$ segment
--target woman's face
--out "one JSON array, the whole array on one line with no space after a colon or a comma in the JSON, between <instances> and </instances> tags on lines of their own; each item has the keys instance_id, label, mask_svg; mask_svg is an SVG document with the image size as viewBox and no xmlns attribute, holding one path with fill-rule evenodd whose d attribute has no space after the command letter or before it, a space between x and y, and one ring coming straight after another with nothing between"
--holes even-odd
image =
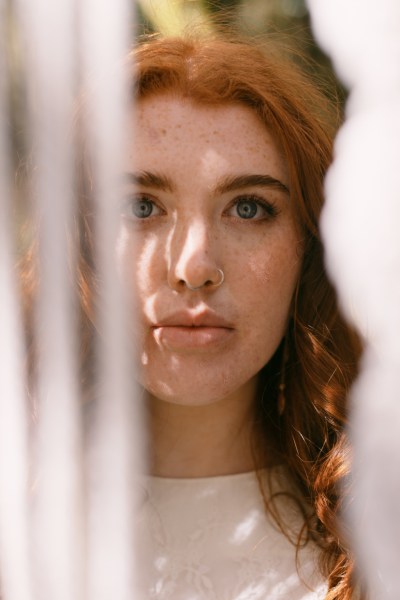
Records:
<instances>
[{"instance_id":1,"label":"woman's face","mask_svg":"<svg viewBox=\"0 0 400 600\"><path fill-rule=\"evenodd\" d=\"M131 150L125 170L128 174L117 253L120 272L132 291L132 312L136 317L135 337L140 357L138 375L140 382L154 397L175 403L195 405L211 403L235 394L253 393L258 372L269 361L284 335L302 259L301 237L293 216L286 163L274 140L251 109L241 105L203 106L179 97L162 95L139 102L133 124Z\"/></svg>"}]
</instances>

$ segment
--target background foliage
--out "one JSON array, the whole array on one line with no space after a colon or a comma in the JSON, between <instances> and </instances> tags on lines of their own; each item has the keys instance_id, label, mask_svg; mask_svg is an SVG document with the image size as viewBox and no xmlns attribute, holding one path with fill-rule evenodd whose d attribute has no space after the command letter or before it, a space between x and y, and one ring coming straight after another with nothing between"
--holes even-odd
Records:
<instances>
[{"instance_id":1,"label":"background foliage","mask_svg":"<svg viewBox=\"0 0 400 600\"><path fill-rule=\"evenodd\" d=\"M144 33L160 32L165 35L177 35L187 29L213 31L213 22L224 23L234 28L241 35L253 37L272 36L279 37L280 41L287 47L301 64L304 69L317 79L328 95L339 99L339 107L342 108L346 97L346 91L335 76L330 61L317 45L311 31L310 17L305 0L135 0L136 23L135 38Z\"/></svg>"}]
</instances>

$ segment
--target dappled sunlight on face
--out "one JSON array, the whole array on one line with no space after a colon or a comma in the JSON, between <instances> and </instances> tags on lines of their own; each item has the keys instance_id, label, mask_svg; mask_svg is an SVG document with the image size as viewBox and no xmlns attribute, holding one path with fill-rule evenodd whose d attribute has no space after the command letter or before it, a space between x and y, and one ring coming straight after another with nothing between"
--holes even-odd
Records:
<instances>
[{"instance_id":1,"label":"dappled sunlight on face","mask_svg":"<svg viewBox=\"0 0 400 600\"><path fill-rule=\"evenodd\" d=\"M118 255L121 270L128 281L135 280L138 329L137 338L148 358L138 369L140 383L156 398L177 404L204 405L245 393L248 382L254 379L276 350L286 330L293 295L300 271L302 257L299 251L299 233L295 221L290 194L288 168L279 145L253 110L242 105L202 106L181 98L159 95L139 103L133 137L140 153L133 148L127 158L126 171L132 175L121 223L124 232ZM203 285L212 283L220 272L224 276L222 285ZM213 324L205 323L211 316ZM194 325L193 318L201 322Z\"/></svg>"},{"instance_id":2,"label":"dappled sunlight on face","mask_svg":"<svg viewBox=\"0 0 400 600\"><path fill-rule=\"evenodd\" d=\"M208 173L211 177L218 178L220 172L225 171L229 169L229 161L225 160L223 156L214 149L210 148L204 152L204 156L200 160L201 169Z\"/></svg>"}]
</instances>

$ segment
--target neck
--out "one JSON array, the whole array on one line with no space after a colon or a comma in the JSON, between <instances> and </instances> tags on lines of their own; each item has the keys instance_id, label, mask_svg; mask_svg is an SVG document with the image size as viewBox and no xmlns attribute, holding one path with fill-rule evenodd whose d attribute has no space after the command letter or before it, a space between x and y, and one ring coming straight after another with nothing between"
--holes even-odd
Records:
<instances>
[{"instance_id":1,"label":"neck","mask_svg":"<svg viewBox=\"0 0 400 600\"><path fill-rule=\"evenodd\" d=\"M150 471L154 475L163 477L184 478L194 478L233 474L254 470L255 466L253 447L255 434L254 413L257 381L254 379L247 383L241 390L230 396L213 403L193 406L173 403L161 400L152 396L148 397L150 441L152 450Z\"/></svg>"}]
</instances>

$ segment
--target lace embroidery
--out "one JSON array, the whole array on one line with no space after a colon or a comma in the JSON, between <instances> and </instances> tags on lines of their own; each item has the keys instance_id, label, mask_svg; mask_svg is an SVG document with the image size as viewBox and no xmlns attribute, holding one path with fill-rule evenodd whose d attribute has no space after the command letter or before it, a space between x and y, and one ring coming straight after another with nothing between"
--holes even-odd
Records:
<instances>
[{"instance_id":1,"label":"lace embroidery","mask_svg":"<svg viewBox=\"0 0 400 600\"><path fill-rule=\"evenodd\" d=\"M148 478L146 484L148 498L143 507L139 525L140 551L141 558L140 575L143 598L154 600L279 600L319 600L325 597L326 585L317 569L318 552L314 545L309 544L300 551L300 578L296 570L294 547L274 525L264 508L255 473L246 473L239 475L188 480ZM288 519L291 525L300 517L293 512Z\"/></svg>"}]
</instances>

